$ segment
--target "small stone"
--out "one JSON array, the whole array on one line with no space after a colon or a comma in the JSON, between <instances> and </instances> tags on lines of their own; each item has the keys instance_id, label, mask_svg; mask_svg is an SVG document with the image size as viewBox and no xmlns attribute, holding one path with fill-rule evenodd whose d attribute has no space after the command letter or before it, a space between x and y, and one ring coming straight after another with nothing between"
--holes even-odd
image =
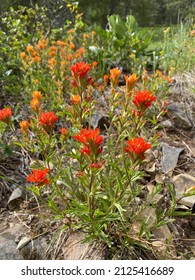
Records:
<instances>
[{"instance_id":1,"label":"small stone","mask_svg":"<svg viewBox=\"0 0 195 280\"><path fill-rule=\"evenodd\" d=\"M25 197L25 193L23 189L18 187L12 192L12 193L9 199L7 205L8 203L8 207L10 210L14 210L19 208Z\"/></svg>"},{"instance_id":2,"label":"small stone","mask_svg":"<svg viewBox=\"0 0 195 280\"><path fill-rule=\"evenodd\" d=\"M170 120L166 120L162 122L161 121L161 125L169 130L172 130L174 127L171 121Z\"/></svg>"},{"instance_id":3,"label":"small stone","mask_svg":"<svg viewBox=\"0 0 195 280\"><path fill-rule=\"evenodd\" d=\"M100 111L95 111L91 118L90 117L89 124L93 129L98 128L101 130L105 130L108 126L109 128L110 122L109 117L105 115L106 114Z\"/></svg>"},{"instance_id":4,"label":"small stone","mask_svg":"<svg viewBox=\"0 0 195 280\"><path fill-rule=\"evenodd\" d=\"M165 182L165 178L166 179L164 174L156 174L155 179L156 183L161 184L163 184Z\"/></svg>"},{"instance_id":5,"label":"small stone","mask_svg":"<svg viewBox=\"0 0 195 280\"><path fill-rule=\"evenodd\" d=\"M176 202L177 200L179 204L182 204L189 207L193 207L193 206L195 202L195 195L190 196L186 197L183 197L183 196L187 189L192 188L190 187L195 186L195 177L193 177L187 174L183 173L184 174L180 174L174 177L173 178L172 182L173 182L175 188L176 198Z\"/></svg>"},{"instance_id":6,"label":"small stone","mask_svg":"<svg viewBox=\"0 0 195 280\"><path fill-rule=\"evenodd\" d=\"M175 210L178 211L186 212L190 210L189 207L186 206L181 204L177 204Z\"/></svg>"},{"instance_id":7,"label":"small stone","mask_svg":"<svg viewBox=\"0 0 195 280\"><path fill-rule=\"evenodd\" d=\"M31 241L31 238L30 238L26 236L22 238L19 242L16 249L18 249L18 250L22 248L26 245Z\"/></svg>"},{"instance_id":8,"label":"small stone","mask_svg":"<svg viewBox=\"0 0 195 280\"><path fill-rule=\"evenodd\" d=\"M11 227L0 232L0 260L18 260L23 259L16 248L17 246L15 242L16 238L21 232L25 233L26 228L24 226L16 224L16 225L11 226Z\"/></svg>"},{"instance_id":9,"label":"small stone","mask_svg":"<svg viewBox=\"0 0 195 280\"><path fill-rule=\"evenodd\" d=\"M167 114L171 120L174 124L174 126L178 128L182 128L187 130L192 128L193 121L191 112L185 108L187 107L185 106L187 105L176 102L171 104L167 107Z\"/></svg>"},{"instance_id":10,"label":"small stone","mask_svg":"<svg viewBox=\"0 0 195 280\"><path fill-rule=\"evenodd\" d=\"M154 208L146 208L146 209L142 211L140 218L140 221L144 220L142 219L146 220L147 218L147 225L148 227L152 227L155 223L156 219L156 214Z\"/></svg>"},{"instance_id":11,"label":"small stone","mask_svg":"<svg viewBox=\"0 0 195 280\"><path fill-rule=\"evenodd\" d=\"M146 168L146 172L147 172L152 175L155 174L156 170L156 165L154 162L153 164L150 168Z\"/></svg>"},{"instance_id":12,"label":"small stone","mask_svg":"<svg viewBox=\"0 0 195 280\"><path fill-rule=\"evenodd\" d=\"M183 148L178 148L167 145L169 144L163 143L162 144L162 156L161 165L161 169L163 173L168 173L170 171L175 170L173 169L177 166L178 158L180 154L183 150Z\"/></svg>"},{"instance_id":13,"label":"small stone","mask_svg":"<svg viewBox=\"0 0 195 280\"><path fill-rule=\"evenodd\" d=\"M39 238L32 240L26 244L26 245L21 248L20 248L19 252L22 258L22 259L29 260L42 260L46 259L46 254L48 247L48 245L45 238L43 237L39 237Z\"/></svg>"},{"instance_id":14,"label":"small stone","mask_svg":"<svg viewBox=\"0 0 195 280\"><path fill-rule=\"evenodd\" d=\"M171 235L171 233L167 225L163 225L163 226L157 228L152 231L154 235L154 238L160 240L169 240Z\"/></svg>"}]
</instances>

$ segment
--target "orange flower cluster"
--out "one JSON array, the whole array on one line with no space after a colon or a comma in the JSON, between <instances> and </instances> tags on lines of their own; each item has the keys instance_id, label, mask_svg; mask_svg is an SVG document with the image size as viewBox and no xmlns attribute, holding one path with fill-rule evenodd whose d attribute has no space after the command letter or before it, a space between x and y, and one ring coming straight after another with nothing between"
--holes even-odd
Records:
<instances>
[{"instance_id":1,"label":"orange flower cluster","mask_svg":"<svg viewBox=\"0 0 195 280\"><path fill-rule=\"evenodd\" d=\"M110 76L109 76L112 87L115 88L118 84L119 77L122 72L123 71L117 68L114 68L110 70Z\"/></svg>"},{"instance_id":2,"label":"orange flower cluster","mask_svg":"<svg viewBox=\"0 0 195 280\"><path fill-rule=\"evenodd\" d=\"M40 102L42 98L42 95L40 91L33 91L32 96L33 98L30 103L30 108L31 106L32 110L38 114L40 113L40 105L41 107Z\"/></svg>"},{"instance_id":3,"label":"orange flower cluster","mask_svg":"<svg viewBox=\"0 0 195 280\"><path fill-rule=\"evenodd\" d=\"M126 83L126 93L128 93L134 88L136 83L138 79L136 75L137 74L133 74L129 76L124 75L124 76Z\"/></svg>"},{"instance_id":4,"label":"orange flower cluster","mask_svg":"<svg viewBox=\"0 0 195 280\"><path fill-rule=\"evenodd\" d=\"M50 131L56 121L57 121L58 117L59 116L57 116L52 112L42 112L40 116L39 117L39 122L41 125L42 126L48 130Z\"/></svg>"},{"instance_id":5,"label":"orange flower cluster","mask_svg":"<svg viewBox=\"0 0 195 280\"><path fill-rule=\"evenodd\" d=\"M39 99L35 98L33 98L30 103L30 106L34 112L39 113L40 103L39 104Z\"/></svg>"},{"instance_id":6,"label":"orange flower cluster","mask_svg":"<svg viewBox=\"0 0 195 280\"><path fill-rule=\"evenodd\" d=\"M20 122L19 125L21 129L21 132L24 133L28 134L28 131L30 124L27 120L24 120Z\"/></svg>"},{"instance_id":7,"label":"orange flower cluster","mask_svg":"<svg viewBox=\"0 0 195 280\"><path fill-rule=\"evenodd\" d=\"M77 79L77 78L81 79L86 78L87 75L90 69L90 64L86 63L82 61L81 62L77 62L76 64L71 67L71 71L74 78Z\"/></svg>"},{"instance_id":8,"label":"orange flower cluster","mask_svg":"<svg viewBox=\"0 0 195 280\"><path fill-rule=\"evenodd\" d=\"M66 135L67 131L67 129L65 128L61 128L60 131L62 135Z\"/></svg>"},{"instance_id":9,"label":"orange flower cluster","mask_svg":"<svg viewBox=\"0 0 195 280\"><path fill-rule=\"evenodd\" d=\"M79 87L83 88L83 91L87 86L87 85L91 84L92 80L92 77L88 77L88 73L90 69L90 64L86 63L82 61L81 61L79 62L78 62L74 65L71 68L72 75L73 77L72 86L76 88L80 88Z\"/></svg>"},{"instance_id":10,"label":"orange flower cluster","mask_svg":"<svg viewBox=\"0 0 195 280\"><path fill-rule=\"evenodd\" d=\"M125 149L125 153L126 151L130 156L133 162L137 161L138 160L143 160L145 157L144 153L149 149L151 148L151 145L149 143L145 142L143 138L139 137L141 138L133 138L127 141L127 146L123 149Z\"/></svg>"},{"instance_id":11,"label":"orange flower cluster","mask_svg":"<svg viewBox=\"0 0 195 280\"><path fill-rule=\"evenodd\" d=\"M97 155L101 153L102 151L102 147L100 147L101 144L103 140L103 138L104 137L100 136L100 130L97 128L94 130L90 128L86 129L81 129L79 133L77 135L73 136L73 138L84 144L84 148L81 151L81 153L86 154L92 154Z\"/></svg>"},{"instance_id":12,"label":"orange flower cluster","mask_svg":"<svg viewBox=\"0 0 195 280\"><path fill-rule=\"evenodd\" d=\"M174 80L172 79L168 76L163 74L160 70L156 70L156 72L157 78L161 78L162 80L167 81L171 83L173 83Z\"/></svg>"},{"instance_id":13,"label":"orange flower cluster","mask_svg":"<svg viewBox=\"0 0 195 280\"><path fill-rule=\"evenodd\" d=\"M151 106L152 102L156 100L156 97L149 91L136 91L136 95L135 93L133 100L132 101L137 108L138 110L143 112L144 111L150 106Z\"/></svg>"},{"instance_id":14,"label":"orange flower cluster","mask_svg":"<svg viewBox=\"0 0 195 280\"><path fill-rule=\"evenodd\" d=\"M38 185L36 186L41 186L49 184L49 181L47 177L49 170L50 169L46 168L42 170L35 170L37 169L32 170L32 174L29 174L27 178L27 182L30 182L35 183Z\"/></svg>"},{"instance_id":15,"label":"orange flower cluster","mask_svg":"<svg viewBox=\"0 0 195 280\"><path fill-rule=\"evenodd\" d=\"M38 100L42 99L42 95L40 91L34 91L32 94L32 95L34 99L38 99Z\"/></svg>"},{"instance_id":16,"label":"orange flower cluster","mask_svg":"<svg viewBox=\"0 0 195 280\"><path fill-rule=\"evenodd\" d=\"M1 121L7 124L9 123L12 115L12 109L10 108L2 108L4 109L0 110L0 121Z\"/></svg>"},{"instance_id":17,"label":"orange flower cluster","mask_svg":"<svg viewBox=\"0 0 195 280\"><path fill-rule=\"evenodd\" d=\"M81 104L81 99L80 95L75 94L70 97L70 102L72 105L77 104L79 104L77 105Z\"/></svg>"}]
</instances>

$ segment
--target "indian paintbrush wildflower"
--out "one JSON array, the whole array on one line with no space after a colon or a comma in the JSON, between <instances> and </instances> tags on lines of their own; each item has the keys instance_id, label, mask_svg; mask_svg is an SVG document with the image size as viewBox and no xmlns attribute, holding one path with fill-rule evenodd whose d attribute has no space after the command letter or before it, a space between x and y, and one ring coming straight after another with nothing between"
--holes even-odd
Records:
<instances>
[{"instance_id":1,"label":"indian paintbrush wildflower","mask_svg":"<svg viewBox=\"0 0 195 280\"><path fill-rule=\"evenodd\" d=\"M38 114L40 109L40 104L39 99L35 98L33 98L30 103L30 106L32 110Z\"/></svg>"},{"instance_id":2,"label":"indian paintbrush wildflower","mask_svg":"<svg viewBox=\"0 0 195 280\"><path fill-rule=\"evenodd\" d=\"M3 123L9 124L11 119L12 113L12 109L10 108L4 108L0 110L0 121L5 122Z\"/></svg>"},{"instance_id":3,"label":"indian paintbrush wildflower","mask_svg":"<svg viewBox=\"0 0 195 280\"><path fill-rule=\"evenodd\" d=\"M70 99L70 103L74 105L75 104L79 104L77 105L81 104L81 99L80 95L75 94L71 96Z\"/></svg>"},{"instance_id":4,"label":"indian paintbrush wildflower","mask_svg":"<svg viewBox=\"0 0 195 280\"><path fill-rule=\"evenodd\" d=\"M27 56L25 52L21 52L20 55L21 59L24 60L28 57Z\"/></svg>"},{"instance_id":5,"label":"indian paintbrush wildflower","mask_svg":"<svg viewBox=\"0 0 195 280\"><path fill-rule=\"evenodd\" d=\"M94 155L96 156L102 152L102 147L100 147L101 144L103 140L103 137L98 134L100 134L100 130L97 128L94 130L90 128L86 129L81 129L79 133L77 135L73 136L73 138L84 144L84 148L80 150L82 154L89 154Z\"/></svg>"},{"instance_id":6,"label":"indian paintbrush wildflower","mask_svg":"<svg viewBox=\"0 0 195 280\"><path fill-rule=\"evenodd\" d=\"M135 86L136 82L138 79L136 76L136 74L133 74L129 76L124 75L125 80L126 84L126 93L129 93Z\"/></svg>"},{"instance_id":7,"label":"indian paintbrush wildflower","mask_svg":"<svg viewBox=\"0 0 195 280\"><path fill-rule=\"evenodd\" d=\"M71 67L71 71L73 76L77 81L78 77L80 79L86 78L87 75L90 69L90 64L84 63L86 62L80 61L82 62L77 62L76 64Z\"/></svg>"},{"instance_id":8,"label":"indian paintbrush wildflower","mask_svg":"<svg viewBox=\"0 0 195 280\"><path fill-rule=\"evenodd\" d=\"M49 181L47 177L49 170L50 169L46 168L42 170L38 169L37 171L37 169L33 169L31 174L29 174L27 178L27 182L37 183L36 184L38 185L36 186L41 186L49 184Z\"/></svg>"},{"instance_id":9,"label":"indian paintbrush wildflower","mask_svg":"<svg viewBox=\"0 0 195 280\"><path fill-rule=\"evenodd\" d=\"M34 47L32 45L28 45L26 49L28 53L32 54L34 51Z\"/></svg>"},{"instance_id":10,"label":"indian paintbrush wildflower","mask_svg":"<svg viewBox=\"0 0 195 280\"><path fill-rule=\"evenodd\" d=\"M34 99L39 99L37 100L42 99L42 96L41 91L33 91L32 95Z\"/></svg>"},{"instance_id":11,"label":"indian paintbrush wildflower","mask_svg":"<svg viewBox=\"0 0 195 280\"><path fill-rule=\"evenodd\" d=\"M151 148L151 145L145 141L142 137L138 138L133 138L127 141L127 145L124 149L129 155L133 163L134 162L138 160L143 160L145 157L145 155L144 155L147 150Z\"/></svg>"},{"instance_id":12,"label":"indian paintbrush wildflower","mask_svg":"<svg viewBox=\"0 0 195 280\"><path fill-rule=\"evenodd\" d=\"M60 131L62 135L65 135L67 133L67 129L65 128L61 128Z\"/></svg>"},{"instance_id":13,"label":"indian paintbrush wildflower","mask_svg":"<svg viewBox=\"0 0 195 280\"><path fill-rule=\"evenodd\" d=\"M92 64L93 67L95 67L99 64L98 63L97 61L93 61Z\"/></svg>"},{"instance_id":14,"label":"indian paintbrush wildflower","mask_svg":"<svg viewBox=\"0 0 195 280\"><path fill-rule=\"evenodd\" d=\"M72 86L73 88L77 88L79 90L79 94L80 94L85 91L88 85L92 83L93 80L92 77L87 76L90 69L90 64L86 63L82 61L78 62L76 64L71 67L72 77L73 77Z\"/></svg>"},{"instance_id":15,"label":"indian paintbrush wildflower","mask_svg":"<svg viewBox=\"0 0 195 280\"><path fill-rule=\"evenodd\" d=\"M109 77L106 73L103 78L104 79L104 83L107 87L108 83Z\"/></svg>"},{"instance_id":16,"label":"indian paintbrush wildflower","mask_svg":"<svg viewBox=\"0 0 195 280\"><path fill-rule=\"evenodd\" d=\"M118 68L114 68L110 70L110 78L109 76L111 84L113 88L116 88L117 84L118 86L118 81L119 77L122 72L122 70L119 70Z\"/></svg>"},{"instance_id":17,"label":"indian paintbrush wildflower","mask_svg":"<svg viewBox=\"0 0 195 280\"><path fill-rule=\"evenodd\" d=\"M28 134L28 130L30 123L26 120L24 120L20 122L19 125L21 129L21 132L24 133Z\"/></svg>"},{"instance_id":18,"label":"indian paintbrush wildflower","mask_svg":"<svg viewBox=\"0 0 195 280\"><path fill-rule=\"evenodd\" d=\"M39 117L39 122L42 127L43 127L46 132L50 133L53 129L54 123L57 121L58 117L59 116L57 116L52 112L42 112L40 116Z\"/></svg>"},{"instance_id":19,"label":"indian paintbrush wildflower","mask_svg":"<svg viewBox=\"0 0 195 280\"><path fill-rule=\"evenodd\" d=\"M156 100L156 97L149 91L136 91L136 94L134 96L132 101L137 108L138 110L143 112L144 111L149 107L151 106L152 102Z\"/></svg>"}]
</instances>

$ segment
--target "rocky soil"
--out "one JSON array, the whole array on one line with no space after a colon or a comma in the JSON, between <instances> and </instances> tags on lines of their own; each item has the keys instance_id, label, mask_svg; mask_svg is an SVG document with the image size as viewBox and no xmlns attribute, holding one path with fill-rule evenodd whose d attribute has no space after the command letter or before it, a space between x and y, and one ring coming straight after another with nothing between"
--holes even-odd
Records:
<instances>
[{"instance_id":1,"label":"rocky soil","mask_svg":"<svg viewBox=\"0 0 195 280\"><path fill-rule=\"evenodd\" d=\"M176 195L177 209L181 215L176 217L174 221L157 229L153 233L155 238L151 244L152 248L152 253L147 253L137 249L131 250L122 256L114 256L114 258L139 259L195 259L195 196L187 197L180 199L182 194L191 187L195 186L195 73L184 73L174 76L175 81L174 85L170 87L168 98L168 106L167 113L161 121L160 140L160 144L153 153L153 157L148 164L146 172L151 179L151 181L147 186L149 193L152 189L154 181L161 184L169 183L173 184ZM83 235L80 231L73 234L60 231L60 224L55 221L49 221L46 209L44 219L40 219L39 214L39 204L35 197L29 196L25 189L26 179L26 156L17 151L12 156L0 158L0 259L109 259L109 254L101 244L94 244L82 243ZM99 126L107 120L103 113L97 112L92 121L94 126ZM148 215L151 221L155 218L152 210ZM102 112L104 109L104 101L101 96ZM162 196L160 194L158 198L158 203L161 203ZM185 216L186 212L190 215Z\"/></svg>"}]
</instances>

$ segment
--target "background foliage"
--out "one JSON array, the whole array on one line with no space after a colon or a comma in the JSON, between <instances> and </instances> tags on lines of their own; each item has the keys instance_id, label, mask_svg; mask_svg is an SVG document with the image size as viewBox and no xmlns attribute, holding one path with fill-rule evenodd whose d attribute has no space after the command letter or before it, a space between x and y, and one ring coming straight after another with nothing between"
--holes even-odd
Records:
<instances>
[{"instance_id":1,"label":"background foliage","mask_svg":"<svg viewBox=\"0 0 195 280\"><path fill-rule=\"evenodd\" d=\"M139 26L151 26L160 24L166 25L175 24L179 21L188 19L193 17L195 10L195 2L192 0L160 0L162 1L154 0L139 0L135 1L129 0L109 0L99 1L93 0L89 1L83 0L79 0L79 6L80 12L84 13L84 20L91 24L96 23L101 24L104 28L107 23L107 15L118 14L123 17L125 17L130 14L135 16L138 22ZM42 0L0 0L0 11L6 11L10 6L17 7L18 5L31 6L31 7L37 3L42 6L47 7L51 18L58 10L58 23L62 23L64 16L64 10L62 13L62 9L64 5L64 2L76 2L72 0L67 1L61 0Z\"/></svg>"}]
</instances>

